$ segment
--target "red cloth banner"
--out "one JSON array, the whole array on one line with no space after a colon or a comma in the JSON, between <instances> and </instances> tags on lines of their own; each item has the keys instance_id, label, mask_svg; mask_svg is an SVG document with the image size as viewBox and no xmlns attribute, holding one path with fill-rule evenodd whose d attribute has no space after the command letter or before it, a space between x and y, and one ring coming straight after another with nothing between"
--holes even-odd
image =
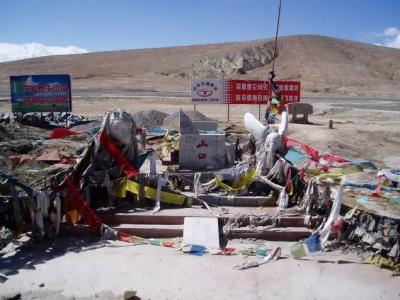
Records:
<instances>
[{"instance_id":1,"label":"red cloth banner","mask_svg":"<svg viewBox=\"0 0 400 300\"><path fill-rule=\"evenodd\" d=\"M335 155L327 154L322 155L314 148L298 141L291 139L284 135L283 139L285 143L286 147L296 147L302 152L306 154L313 160L318 161L321 159L328 161L342 163L348 162L349 161L341 157Z\"/></svg>"},{"instance_id":2,"label":"red cloth banner","mask_svg":"<svg viewBox=\"0 0 400 300\"><path fill-rule=\"evenodd\" d=\"M73 184L72 180L68 179L66 184L68 193L67 197L70 205L77 210L82 217L86 224L91 228L95 230L100 230L102 223L101 219L100 219L88 205L84 198L81 196Z\"/></svg>"},{"instance_id":3,"label":"red cloth banner","mask_svg":"<svg viewBox=\"0 0 400 300\"><path fill-rule=\"evenodd\" d=\"M111 138L109 138L107 134L102 131L99 136L100 142L107 151L114 159L118 165L122 168L123 171L128 178L135 176L138 172L136 168L134 168L131 164L120 151L116 145L112 142Z\"/></svg>"},{"instance_id":4,"label":"red cloth banner","mask_svg":"<svg viewBox=\"0 0 400 300\"><path fill-rule=\"evenodd\" d=\"M53 139L64 138L73 135L77 135L81 134L80 132L76 132L69 129L63 128L54 128L51 132L48 138L49 139Z\"/></svg>"}]
</instances>

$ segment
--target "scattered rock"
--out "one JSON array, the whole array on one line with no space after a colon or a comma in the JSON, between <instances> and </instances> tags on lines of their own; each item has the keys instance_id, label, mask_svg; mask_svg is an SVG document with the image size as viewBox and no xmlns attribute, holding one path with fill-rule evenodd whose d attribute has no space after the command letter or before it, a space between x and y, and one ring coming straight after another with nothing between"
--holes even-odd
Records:
<instances>
[{"instance_id":1,"label":"scattered rock","mask_svg":"<svg viewBox=\"0 0 400 300\"><path fill-rule=\"evenodd\" d=\"M43 284L42 282L39 286L40 288L41 286L41 288L45 286L44 282Z\"/></svg>"},{"instance_id":2,"label":"scattered rock","mask_svg":"<svg viewBox=\"0 0 400 300\"><path fill-rule=\"evenodd\" d=\"M21 293L18 293L13 296L4 298L4 299L9 300L18 300L22 298L22 297Z\"/></svg>"},{"instance_id":3,"label":"scattered rock","mask_svg":"<svg viewBox=\"0 0 400 300\"><path fill-rule=\"evenodd\" d=\"M131 300L136 299L136 294L138 293L134 290L126 290L123 295L123 299L126 300Z\"/></svg>"}]
</instances>

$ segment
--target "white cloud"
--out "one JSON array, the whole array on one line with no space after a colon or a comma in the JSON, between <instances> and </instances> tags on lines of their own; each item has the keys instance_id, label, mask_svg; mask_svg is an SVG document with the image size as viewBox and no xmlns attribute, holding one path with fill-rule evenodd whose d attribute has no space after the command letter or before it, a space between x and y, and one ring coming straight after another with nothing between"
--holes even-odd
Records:
<instances>
[{"instance_id":1,"label":"white cloud","mask_svg":"<svg viewBox=\"0 0 400 300\"><path fill-rule=\"evenodd\" d=\"M396 36L400 35L400 30L398 28L394 27L389 27L384 30L383 35L388 36Z\"/></svg>"},{"instance_id":2,"label":"white cloud","mask_svg":"<svg viewBox=\"0 0 400 300\"><path fill-rule=\"evenodd\" d=\"M395 39L390 42L387 43L386 46L394 48L399 48L400 50L400 33Z\"/></svg>"},{"instance_id":3,"label":"white cloud","mask_svg":"<svg viewBox=\"0 0 400 300\"><path fill-rule=\"evenodd\" d=\"M0 43L0 62L10 61L29 58L45 56L54 55L74 54L87 53L88 50L72 46L61 47L57 46L48 46L38 43L32 42L34 43L18 44L4 43Z\"/></svg>"},{"instance_id":4,"label":"white cloud","mask_svg":"<svg viewBox=\"0 0 400 300\"><path fill-rule=\"evenodd\" d=\"M382 32L377 35L383 37L384 37L384 42L379 44L381 44L383 45L383 46L395 48L400 48L400 29L396 27L388 27Z\"/></svg>"}]
</instances>

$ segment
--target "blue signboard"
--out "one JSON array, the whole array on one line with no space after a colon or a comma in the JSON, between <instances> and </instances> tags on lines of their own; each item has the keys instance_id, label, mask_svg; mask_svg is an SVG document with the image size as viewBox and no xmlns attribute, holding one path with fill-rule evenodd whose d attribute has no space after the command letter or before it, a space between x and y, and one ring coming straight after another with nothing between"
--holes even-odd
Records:
<instances>
[{"instance_id":1,"label":"blue signboard","mask_svg":"<svg viewBox=\"0 0 400 300\"><path fill-rule=\"evenodd\" d=\"M13 112L68 112L72 110L71 97L71 92L70 75L24 75L22 76L10 76L11 104Z\"/></svg>"}]
</instances>

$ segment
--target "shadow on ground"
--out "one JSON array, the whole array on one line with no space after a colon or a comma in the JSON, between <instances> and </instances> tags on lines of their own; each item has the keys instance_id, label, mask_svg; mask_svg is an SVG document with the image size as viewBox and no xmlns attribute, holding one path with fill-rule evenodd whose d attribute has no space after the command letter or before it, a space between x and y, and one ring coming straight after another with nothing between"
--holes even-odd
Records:
<instances>
[{"instance_id":1,"label":"shadow on ground","mask_svg":"<svg viewBox=\"0 0 400 300\"><path fill-rule=\"evenodd\" d=\"M87 228L75 228L71 230L65 230L61 233L59 238L50 240L45 240L31 244L25 244L14 251L0 258L0 272L7 276L17 275L21 269L25 269L34 270L37 265L61 256L71 251L78 252L83 248L94 244L98 242L99 236L91 231Z\"/></svg>"}]
</instances>

